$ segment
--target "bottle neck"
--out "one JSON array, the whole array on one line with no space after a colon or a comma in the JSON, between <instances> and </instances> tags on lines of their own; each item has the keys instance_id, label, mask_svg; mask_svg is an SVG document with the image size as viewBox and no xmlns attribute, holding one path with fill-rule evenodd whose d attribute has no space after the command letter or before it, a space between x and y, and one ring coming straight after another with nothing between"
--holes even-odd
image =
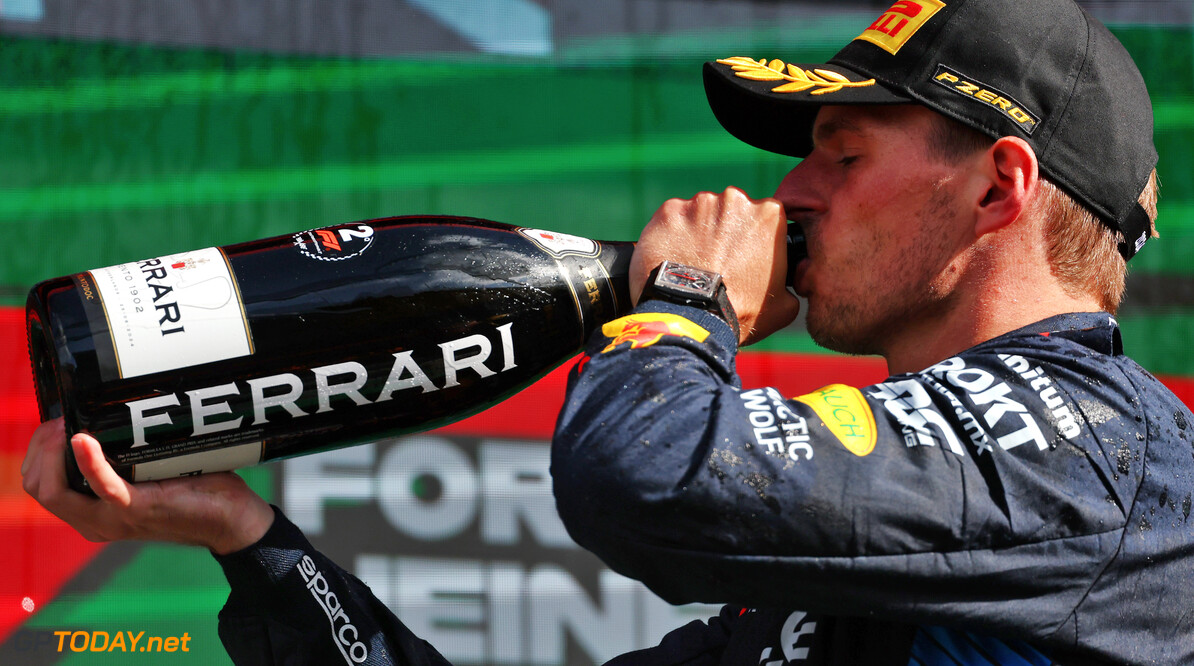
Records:
<instances>
[{"instance_id":1,"label":"bottle neck","mask_svg":"<svg viewBox=\"0 0 1194 666\"><path fill-rule=\"evenodd\" d=\"M599 259L609 276L610 287L615 305L612 314L607 321L629 314L633 306L629 282L629 271L632 257L636 243L624 241L607 242L601 241L602 250Z\"/></svg>"}]
</instances>

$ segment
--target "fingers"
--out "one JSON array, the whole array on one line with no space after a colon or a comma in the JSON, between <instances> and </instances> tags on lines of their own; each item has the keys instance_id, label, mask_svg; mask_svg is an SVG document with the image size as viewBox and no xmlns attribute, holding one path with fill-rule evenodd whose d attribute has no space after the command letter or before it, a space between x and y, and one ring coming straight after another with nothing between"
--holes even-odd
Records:
<instances>
[{"instance_id":1,"label":"fingers","mask_svg":"<svg viewBox=\"0 0 1194 666\"><path fill-rule=\"evenodd\" d=\"M204 546L218 553L233 552L252 544L262 536L272 523L274 515L271 507L235 475L228 473L173 479L163 483L151 482L134 486L119 476L105 457L100 442L84 432L74 435L68 443L63 422L59 419L41 425L32 436L22 468L24 490L45 508L91 541L109 541L131 539L173 542ZM74 491L67 485L65 453L71 447L80 471L97 497L92 497Z\"/></svg>"},{"instance_id":2,"label":"fingers","mask_svg":"<svg viewBox=\"0 0 1194 666\"><path fill-rule=\"evenodd\" d=\"M763 259L763 269L771 264L777 248L783 247L786 240L786 218L782 204L772 198L753 200L737 188L731 187L719 194L705 192L677 206L678 214L667 217L668 227L665 232L673 237L670 245L690 252L695 256L719 262L721 266L702 266L725 274L743 261ZM684 261L686 257L672 257L678 261Z\"/></svg>"},{"instance_id":3,"label":"fingers","mask_svg":"<svg viewBox=\"0 0 1194 666\"><path fill-rule=\"evenodd\" d=\"M781 205L778 217L771 220L776 223L774 235L756 240L759 244L773 243L773 253L770 263L771 268L764 299L758 306L755 318L748 329L744 326L740 342L745 345L752 344L789 325L794 321L800 310L800 301L788 288L788 224ZM766 275L767 271L760 264L759 269L762 275Z\"/></svg>"},{"instance_id":4,"label":"fingers","mask_svg":"<svg viewBox=\"0 0 1194 666\"><path fill-rule=\"evenodd\" d=\"M64 463L65 427L62 419L56 419L41 424L35 431L30 440L25 460L22 465L23 487L28 494L44 504L43 497L52 496L58 491L55 482L59 475L65 476Z\"/></svg>"},{"instance_id":5,"label":"fingers","mask_svg":"<svg viewBox=\"0 0 1194 666\"><path fill-rule=\"evenodd\" d=\"M23 489L48 511L76 529L86 538L92 541L104 540L99 531L79 519L93 512L101 503L94 499L76 492L68 487L66 480L65 463L65 453L67 444L64 426L60 418L41 425L31 439L25 466Z\"/></svg>"},{"instance_id":6,"label":"fingers","mask_svg":"<svg viewBox=\"0 0 1194 666\"><path fill-rule=\"evenodd\" d=\"M721 273L742 329L741 343L758 341L794 320L800 302L787 291L787 220L783 205L776 199L753 200L738 188L731 187L719 194L704 192L686 200L674 199L665 202L652 218L636 245L630 273L631 293L638 296L651 270L665 259Z\"/></svg>"},{"instance_id":7,"label":"fingers","mask_svg":"<svg viewBox=\"0 0 1194 666\"><path fill-rule=\"evenodd\" d=\"M38 494L40 484L41 458L46 438L53 436L46 434L54 429L55 425L52 421L41 424L32 436L24 459L21 466L22 486L26 493L35 498Z\"/></svg>"},{"instance_id":8,"label":"fingers","mask_svg":"<svg viewBox=\"0 0 1194 666\"><path fill-rule=\"evenodd\" d=\"M774 266L776 260L786 263L786 219L782 205L775 199L752 200L741 189L730 187L720 194L703 192L690 199L671 199L662 204L644 229L636 247L630 270L631 294L637 298L649 272L666 259L720 273L725 279L736 308L748 314L761 305L765 292L757 289L770 283L770 274L786 265ZM742 308L738 302L745 293L755 293Z\"/></svg>"},{"instance_id":9,"label":"fingers","mask_svg":"<svg viewBox=\"0 0 1194 666\"><path fill-rule=\"evenodd\" d=\"M104 456L99 442L86 433L78 433L70 440L79 469L88 482L91 488L102 501L122 507L131 506L133 487L116 473Z\"/></svg>"},{"instance_id":10,"label":"fingers","mask_svg":"<svg viewBox=\"0 0 1194 666\"><path fill-rule=\"evenodd\" d=\"M748 331L742 330L741 344L745 346L759 341L771 334L789 325L797 318L801 305L799 299L791 295L785 288L768 300Z\"/></svg>"},{"instance_id":11,"label":"fingers","mask_svg":"<svg viewBox=\"0 0 1194 666\"><path fill-rule=\"evenodd\" d=\"M26 458L22 466L24 490L47 510L73 527L89 540L96 541L110 540L113 529L106 521L107 512L104 503L128 507L130 487L115 472L104 458L99 442L85 433L76 434L70 442L85 478L103 502L74 491L67 485L65 456L68 444L63 419L56 419L40 425L31 438Z\"/></svg>"},{"instance_id":12,"label":"fingers","mask_svg":"<svg viewBox=\"0 0 1194 666\"><path fill-rule=\"evenodd\" d=\"M39 457L46 444L61 441L64 437L65 428L64 419L58 418L40 424L33 434L20 470L22 477L26 476L31 470L36 468Z\"/></svg>"}]
</instances>

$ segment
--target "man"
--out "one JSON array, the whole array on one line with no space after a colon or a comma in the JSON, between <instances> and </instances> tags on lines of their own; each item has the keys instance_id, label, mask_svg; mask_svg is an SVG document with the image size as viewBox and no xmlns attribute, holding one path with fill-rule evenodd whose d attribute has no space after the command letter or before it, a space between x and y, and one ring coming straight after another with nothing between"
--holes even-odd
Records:
<instances>
[{"instance_id":1,"label":"man","mask_svg":"<svg viewBox=\"0 0 1194 666\"><path fill-rule=\"evenodd\" d=\"M665 204L643 232L633 260L632 291L647 287L636 314L606 326L574 381L558 426L552 468L560 514L577 542L671 601L730 601L718 619L676 630L660 647L628 657L634 663L869 664L1194 663L1194 594L1185 582L1194 572L1194 532L1187 513L1192 457L1189 410L1123 354L1113 314L1122 296L1125 263L1150 237L1155 193L1151 111L1140 75L1117 41L1069 0L899 1L824 67L730 57L705 68L713 111L732 134L763 149L804 157L769 201L753 202L735 190ZM807 328L818 343L845 352L882 354L893 376L862 391L834 385L792 400L768 390L741 390L734 373L736 344L766 335L792 315L780 245L785 215L806 235L808 256L794 267L794 288L808 299ZM618 334L653 320L688 323L646 343ZM716 297L719 278L728 290L729 309Z\"/></svg>"},{"instance_id":2,"label":"man","mask_svg":"<svg viewBox=\"0 0 1194 666\"><path fill-rule=\"evenodd\" d=\"M666 203L646 227L633 259L632 292L643 291L636 314L606 325L573 375L553 446L553 473L560 513L577 541L671 601L728 602L718 617L673 631L658 647L619 657L622 664L1192 663L1194 536L1189 521L1194 460L1186 431L1194 416L1153 378L1123 356L1112 312L1122 295L1124 264L1151 234L1155 196L1150 102L1134 64L1110 34L1069 0L904 0L897 3L824 67L734 57L706 67L706 84L714 111L732 133L759 147L804 157L770 200L753 201L735 189ZM23 471L27 492L92 539L148 538L204 545L216 554L233 588L221 617L221 638L239 663L443 663L436 651L412 635L356 580L314 550L297 529L229 474L132 487L114 475L93 439L78 434L70 444L100 500L74 495L64 486L62 423L50 422L36 432ZM808 298L808 327L818 342L847 352L884 354L894 376L863 390L835 385L791 401L769 389L741 390L732 365L739 344L759 339L792 321L799 307L788 286ZM809 251L787 278L787 219L800 226ZM670 333L651 338L633 334L643 323L662 323Z\"/></svg>"}]
</instances>

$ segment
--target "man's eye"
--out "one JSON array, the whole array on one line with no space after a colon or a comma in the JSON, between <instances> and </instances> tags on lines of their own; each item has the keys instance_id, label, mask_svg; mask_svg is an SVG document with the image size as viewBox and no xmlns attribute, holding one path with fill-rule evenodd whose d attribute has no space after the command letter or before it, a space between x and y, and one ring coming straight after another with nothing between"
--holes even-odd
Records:
<instances>
[{"instance_id":1,"label":"man's eye","mask_svg":"<svg viewBox=\"0 0 1194 666\"><path fill-rule=\"evenodd\" d=\"M858 160L858 156L843 156L836 162L842 166L849 166Z\"/></svg>"}]
</instances>

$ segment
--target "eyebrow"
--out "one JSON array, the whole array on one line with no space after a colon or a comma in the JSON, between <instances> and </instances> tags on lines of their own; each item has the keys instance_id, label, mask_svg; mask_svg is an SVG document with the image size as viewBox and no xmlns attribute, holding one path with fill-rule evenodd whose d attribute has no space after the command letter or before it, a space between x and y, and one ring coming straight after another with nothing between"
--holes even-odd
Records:
<instances>
[{"instance_id":1,"label":"eyebrow","mask_svg":"<svg viewBox=\"0 0 1194 666\"><path fill-rule=\"evenodd\" d=\"M847 118L838 117L817 125L813 131L813 136L814 144L821 143L827 141L836 134L843 131L850 132L861 135L867 134L860 126Z\"/></svg>"}]
</instances>

